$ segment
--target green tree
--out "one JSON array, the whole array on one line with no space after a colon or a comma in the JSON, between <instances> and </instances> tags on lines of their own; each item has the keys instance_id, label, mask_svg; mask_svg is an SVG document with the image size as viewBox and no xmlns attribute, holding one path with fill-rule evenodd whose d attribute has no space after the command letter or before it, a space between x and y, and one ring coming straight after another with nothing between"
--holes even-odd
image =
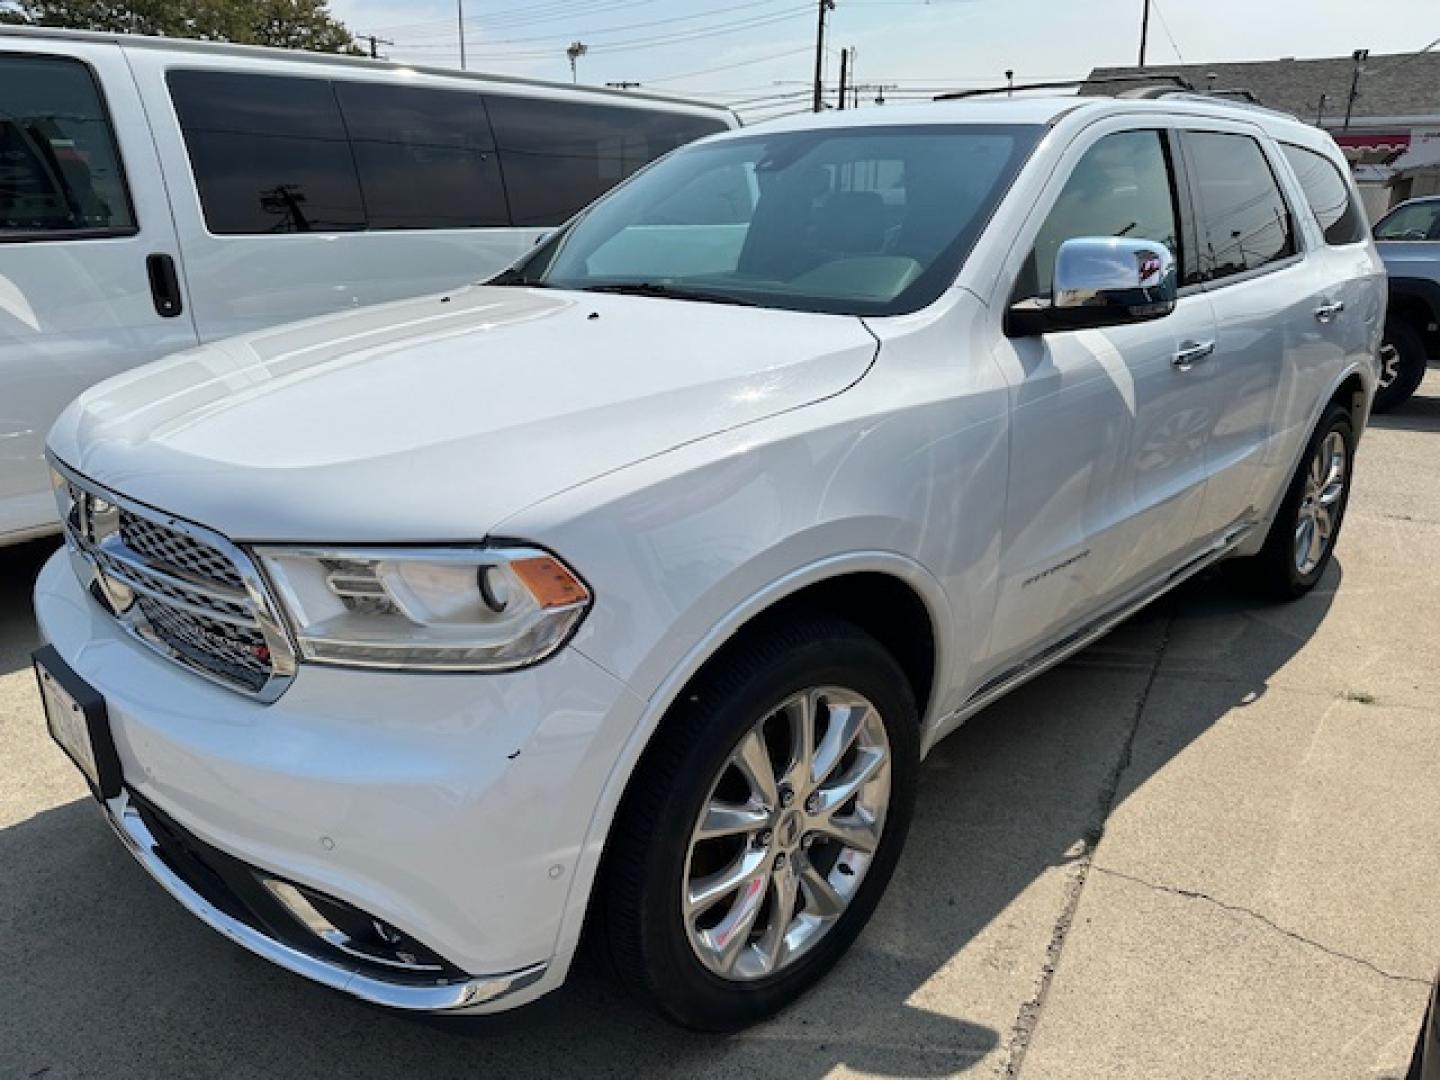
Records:
<instances>
[{"instance_id":1,"label":"green tree","mask_svg":"<svg viewBox=\"0 0 1440 1080\"><path fill-rule=\"evenodd\" d=\"M189 38L329 52L361 53L348 29L330 14L325 0L79 0L12 0L0 9L0 21L41 26Z\"/></svg>"}]
</instances>

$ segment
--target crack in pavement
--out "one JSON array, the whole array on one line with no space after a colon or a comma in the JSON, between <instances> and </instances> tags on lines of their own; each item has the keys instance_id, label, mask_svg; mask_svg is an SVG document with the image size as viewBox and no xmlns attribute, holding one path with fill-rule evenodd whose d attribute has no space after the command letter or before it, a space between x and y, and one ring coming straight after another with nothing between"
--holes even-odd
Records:
<instances>
[{"instance_id":1,"label":"crack in pavement","mask_svg":"<svg viewBox=\"0 0 1440 1080\"><path fill-rule=\"evenodd\" d=\"M1074 868L1047 946L1039 983L1034 993L1019 1009L1006 1050L1006 1062L999 1075L1010 1080L1018 1077L1029 1045L1042 1013L1055 972L1090 870L1093 865L1093 857L1115 804L1121 781L1132 760L1134 743L1149 699L1165 657L1175 619L1175 602L1172 595L1166 602L1167 612L1160 639L1143 686L1136 700L1134 715L1117 759L1100 791L1098 802L1099 815L1095 825L1082 838L1080 850L1070 862Z\"/></svg>"},{"instance_id":2,"label":"crack in pavement","mask_svg":"<svg viewBox=\"0 0 1440 1080\"><path fill-rule=\"evenodd\" d=\"M1152 882L1124 872L1092 863L1090 870L1133 883L1158 892L1206 902L1232 914L1248 916L1284 936L1332 957L1357 964L1388 980L1430 987L1431 979L1391 972L1362 957L1355 956L1333 948L1280 925L1265 915L1242 905L1232 904L1200 891Z\"/></svg>"}]
</instances>

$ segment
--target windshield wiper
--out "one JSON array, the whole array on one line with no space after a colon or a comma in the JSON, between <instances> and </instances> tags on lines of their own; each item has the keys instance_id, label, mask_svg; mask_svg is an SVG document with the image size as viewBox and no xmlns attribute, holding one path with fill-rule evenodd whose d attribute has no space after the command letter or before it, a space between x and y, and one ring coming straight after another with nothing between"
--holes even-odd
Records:
<instances>
[{"instance_id":1,"label":"windshield wiper","mask_svg":"<svg viewBox=\"0 0 1440 1080\"><path fill-rule=\"evenodd\" d=\"M764 306L755 301L728 294L695 289L657 282L634 282L610 283L577 287L579 291L644 296L753 307Z\"/></svg>"}]
</instances>

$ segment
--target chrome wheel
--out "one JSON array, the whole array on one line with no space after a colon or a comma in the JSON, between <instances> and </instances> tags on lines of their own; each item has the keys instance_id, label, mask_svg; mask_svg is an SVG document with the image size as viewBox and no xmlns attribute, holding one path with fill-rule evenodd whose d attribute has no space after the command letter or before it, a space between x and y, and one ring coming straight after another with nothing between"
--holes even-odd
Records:
<instances>
[{"instance_id":1,"label":"chrome wheel","mask_svg":"<svg viewBox=\"0 0 1440 1080\"><path fill-rule=\"evenodd\" d=\"M880 842L891 791L891 752L884 724L874 705L853 691L827 685L792 695L742 737L715 779L691 833L681 898L685 931L696 957L713 973L729 980L750 981L775 974L802 957L833 927L858 891Z\"/></svg>"},{"instance_id":2,"label":"chrome wheel","mask_svg":"<svg viewBox=\"0 0 1440 1080\"><path fill-rule=\"evenodd\" d=\"M1379 352L1380 370L1379 374L1378 387L1382 389L1388 388L1395 383L1399 375L1400 367L1400 353L1397 347L1385 341L1381 346Z\"/></svg>"},{"instance_id":3,"label":"chrome wheel","mask_svg":"<svg viewBox=\"0 0 1440 1080\"><path fill-rule=\"evenodd\" d=\"M1316 450L1307 472L1294 535L1294 557L1296 569L1302 576L1311 574L1324 558L1338 523L1338 515L1348 473L1348 454L1344 437L1339 431L1331 431Z\"/></svg>"}]
</instances>

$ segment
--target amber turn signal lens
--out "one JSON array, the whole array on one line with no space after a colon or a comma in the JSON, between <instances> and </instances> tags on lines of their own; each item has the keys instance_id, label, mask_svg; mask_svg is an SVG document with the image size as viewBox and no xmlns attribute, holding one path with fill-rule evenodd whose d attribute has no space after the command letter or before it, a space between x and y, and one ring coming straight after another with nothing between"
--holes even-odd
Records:
<instances>
[{"instance_id":1,"label":"amber turn signal lens","mask_svg":"<svg viewBox=\"0 0 1440 1080\"><path fill-rule=\"evenodd\" d=\"M589 601L590 595L585 586L556 559L546 556L515 560L509 566L542 608L566 607Z\"/></svg>"}]
</instances>

